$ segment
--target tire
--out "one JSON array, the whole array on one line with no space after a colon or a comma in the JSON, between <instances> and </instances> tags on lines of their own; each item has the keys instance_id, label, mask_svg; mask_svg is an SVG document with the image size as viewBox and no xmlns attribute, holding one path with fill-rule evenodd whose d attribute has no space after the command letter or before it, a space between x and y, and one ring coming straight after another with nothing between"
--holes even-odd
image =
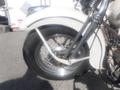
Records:
<instances>
[{"instance_id":1,"label":"tire","mask_svg":"<svg viewBox=\"0 0 120 90\"><path fill-rule=\"evenodd\" d=\"M66 79L70 79L74 78L74 76L78 74L81 75L86 71L88 66L89 66L89 64L88 60L83 61L69 66L61 65L57 66L58 62L56 63L54 59L52 58L53 59L48 60L44 58L41 58L47 56L47 57L49 56L51 58L48 54L44 52L48 50L43 49L43 51L42 48L44 47L44 46L38 35L35 30L34 30L30 32L26 38L23 48L23 53L24 59L28 66L28 67L34 71L39 75L43 77L48 79L61 80ZM76 36L77 32L74 30L70 28L63 26L52 26L45 28L41 29L41 31L45 38L49 42L50 37L54 36L55 35L64 35L74 38ZM89 50L87 44L85 44L83 48L84 54L83 56L88 56L89 54ZM47 65L46 61L51 63L52 61L52 65ZM44 54L42 56L41 52L42 53ZM63 69L63 74L62 72ZM41 51L42 49L42 52Z\"/></svg>"}]
</instances>

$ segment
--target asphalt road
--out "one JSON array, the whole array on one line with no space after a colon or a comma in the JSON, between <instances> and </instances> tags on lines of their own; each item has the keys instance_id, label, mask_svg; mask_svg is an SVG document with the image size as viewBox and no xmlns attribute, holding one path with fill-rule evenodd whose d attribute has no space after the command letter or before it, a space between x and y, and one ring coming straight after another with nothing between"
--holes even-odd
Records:
<instances>
[{"instance_id":1,"label":"asphalt road","mask_svg":"<svg viewBox=\"0 0 120 90\"><path fill-rule=\"evenodd\" d=\"M103 82L100 77L92 73L89 73L85 75L85 76L81 78L76 80L72 80L58 81L46 80L41 78L35 74L30 70L29 71L25 63L22 55L22 51L23 43L27 34L27 32L12 32L10 33L0 33L0 90L109 90L105 84ZM75 86L74 84L75 81Z\"/></svg>"}]
</instances>

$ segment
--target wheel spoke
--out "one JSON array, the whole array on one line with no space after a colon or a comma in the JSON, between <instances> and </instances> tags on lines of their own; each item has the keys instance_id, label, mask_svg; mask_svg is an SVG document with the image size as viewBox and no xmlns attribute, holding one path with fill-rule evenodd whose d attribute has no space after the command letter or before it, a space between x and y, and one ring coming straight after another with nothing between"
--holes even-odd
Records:
<instances>
[{"instance_id":1,"label":"wheel spoke","mask_svg":"<svg viewBox=\"0 0 120 90\"><path fill-rule=\"evenodd\" d=\"M60 46L60 42L59 44L57 41L55 36L53 39L56 44Z\"/></svg>"},{"instance_id":2,"label":"wheel spoke","mask_svg":"<svg viewBox=\"0 0 120 90\"><path fill-rule=\"evenodd\" d=\"M62 45L65 46L66 42L67 44L68 39L66 37Z\"/></svg>"}]
</instances>

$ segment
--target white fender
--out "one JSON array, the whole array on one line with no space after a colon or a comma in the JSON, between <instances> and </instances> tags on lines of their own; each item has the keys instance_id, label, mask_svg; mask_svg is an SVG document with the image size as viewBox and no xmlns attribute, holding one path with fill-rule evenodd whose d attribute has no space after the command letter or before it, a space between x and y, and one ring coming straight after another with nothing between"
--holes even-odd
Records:
<instances>
[{"instance_id":1,"label":"white fender","mask_svg":"<svg viewBox=\"0 0 120 90\"><path fill-rule=\"evenodd\" d=\"M27 18L22 26L23 27L28 29L26 30L31 30L35 28L35 27L39 27L45 25L55 24L62 25L72 28L77 31L79 31L86 19L88 17L81 12L77 11L73 9L59 9L61 8L57 9L49 8L48 9L35 13ZM97 37L96 37L92 47L90 51L90 59L89 61L91 66L96 69L99 69L99 65L101 65L104 59L105 53L105 40L103 35L102 30L99 30L98 34L97 32ZM94 35L96 34L92 35L90 39L87 42L90 48Z\"/></svg>"}]
</instances>

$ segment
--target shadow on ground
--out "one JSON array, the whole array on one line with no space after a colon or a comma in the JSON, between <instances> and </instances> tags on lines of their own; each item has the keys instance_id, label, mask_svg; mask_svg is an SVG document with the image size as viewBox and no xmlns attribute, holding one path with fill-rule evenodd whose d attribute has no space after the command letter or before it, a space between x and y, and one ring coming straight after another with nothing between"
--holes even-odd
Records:
<instances>
[{"instance_id":1,"label":"shadow on ground","mask_svg":"<svg viewBox=\"0 0 120 90\"><path fill-rule=\"evenodd\" d=\"M36 77L38 76L31 71L32 70L27 70L26 74L21 78L11 80L1 83L0 84L0 90L53 90L52 86L50 85L48 81L43 80L39 78Z\"/></svg>"},{"instance_id":2,"label":"shadow on ground","mask_svg":"<svg viewBox=\"0 0 120 90\"><path fill-rule=\"evenodd\" d=\"M112 89L108 88L108 86L105 84L105 82L102 80L101 77L91 72L89 72L84 77L80 78L80 77L76 77L74 82L74 90L84 90L84 89L81 89L81 87L82 85L80 84L81 83L85 85L84 88L87 88L87 90L112 90ZM76 84L78 84L76 85ZM85 90L86 90L86 89Z\"/></svg>"}]
</instances>

